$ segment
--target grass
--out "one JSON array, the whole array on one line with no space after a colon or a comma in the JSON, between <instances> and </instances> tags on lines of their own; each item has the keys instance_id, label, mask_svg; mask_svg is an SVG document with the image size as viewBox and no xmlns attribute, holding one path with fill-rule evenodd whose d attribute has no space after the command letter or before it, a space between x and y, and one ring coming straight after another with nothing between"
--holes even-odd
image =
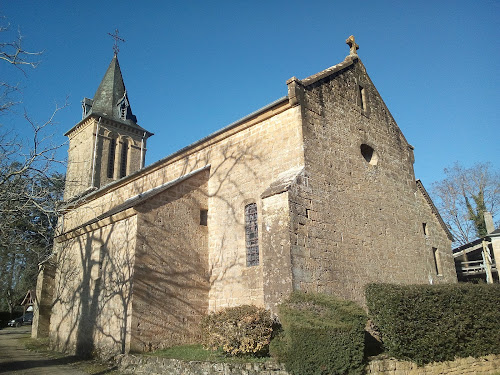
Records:
<instances>
[{"instance_id":1,"label":"grass","mask_svg":"<svg viewBox=\"0 0 500 375\"><path fill-rule=\"evenodd\" d=\"M184 345L164 349L148 353L140 353L140 355L151 356L188 361L200 361L224 363L262 363L268 361L271 357L236 356L238 357L227 356L222 350L214 351L205 349L200 345ZM103 374L110 375L119 375L120 373L116 368L115 363L105 363L92 359L85 360L54 351L49 349L49 343L48 339L34 339L27 337L22 340L26 349L34 351L53 359L61 359L66 358L69 364L91 375Z\"/></svg>"},{"instance_id":2,"label":"grass","mask_svg":"<svg viewBox=\"0 0 500 375\"><path fill-rule=\"evenodd\" d=\"M154 352L143 354L147 356L153 356L171 359L175 359L187 361L200 361L215 362L238 363L249 363L247 362L256 363L254 362L260 363L268 361L270 357L237 356L234 357L226 355L222 350L214 351L204 349L201 345L182 345L184 346L179 346L158 350Z\"/></svg>"},{"instance_id":3,"label":"grass","mask_svg":"<svg viewBox=\"0 0 500 375\"><path fill-rule=\"evenodd\" d=\"M28 337L21 339L26 349L39 353L51 359L59 359L63 360L66 359L66 364L77 368L78 369L91 375L118 375L121 373L116 370L116 364L112 362L104 362L94 359L83 359L73 356L65 354L49 349L49 343L48 339L35 339Z\"/></svg>"},{"instance_id":4,"label":"grass","mask_svg":"<svg viewBox=\"0 0 500 375\"><path fill-rule=\"evenodd\" d=\"M19 340L23 343L23 344L27 350L34 351L40 354L42 354L53 359L57 359L67 357L67 355L49 349L49 342L48 338L42 339L34 339L30 337L26 337Z\"/></svg>"}]
</instances>

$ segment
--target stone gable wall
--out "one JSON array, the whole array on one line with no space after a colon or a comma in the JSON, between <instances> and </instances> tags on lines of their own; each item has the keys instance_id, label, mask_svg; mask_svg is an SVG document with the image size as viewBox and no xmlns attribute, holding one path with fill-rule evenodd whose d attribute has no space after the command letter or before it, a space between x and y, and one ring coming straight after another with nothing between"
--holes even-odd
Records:
<instances>
[{"instance_id":1,"label":"stone gable wall","mask_svg":"<svg viewBox=\"0 0 500 375\"><path fill-rule=\"evenodd\" d=\"M295 289L329 293L364 304L364 285L370 282L427 283L435 273L425 236L422 232L422 220L433 221L428 216L428 205L423 203L416 186L413 169L413 152L371 82L362 64L358 61L349 67L305 87L302 103L303 127L306 171L309 177L309 191L301 189L290 206L295 215L292 233L292 263ZM450 248L444 239L444 232L435 226L432 234L439 238L440 250L444 255L446 271L440 281L455 282L456 277L449 261ZM363 144L373 147L376 154L367 162L360 149ZM361 106L360 85L364 90L365 103Z\"/></svg>"}]
</instances>

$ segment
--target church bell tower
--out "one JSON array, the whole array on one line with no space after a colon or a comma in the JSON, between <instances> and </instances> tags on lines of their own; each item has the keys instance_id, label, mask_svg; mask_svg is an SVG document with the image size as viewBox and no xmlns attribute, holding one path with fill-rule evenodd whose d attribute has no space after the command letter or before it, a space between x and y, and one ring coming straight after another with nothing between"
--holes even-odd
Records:
<instances>
[{"instance_id":1,"label":"church bell tower","mask_svg":"<svg viewBox=\"0 0 500 375\"><path fill-rule=\"evenodd\" d=\"M92 100L85 97L82 103L82 120L78 123L65 134L69 139L68 164L64 200L67 201L91 192L143 168L146 150L146 141L153 134L137 124L137 119L132 110L118 61L116 43L115 54Z\"/></svg>"}]
</instances>

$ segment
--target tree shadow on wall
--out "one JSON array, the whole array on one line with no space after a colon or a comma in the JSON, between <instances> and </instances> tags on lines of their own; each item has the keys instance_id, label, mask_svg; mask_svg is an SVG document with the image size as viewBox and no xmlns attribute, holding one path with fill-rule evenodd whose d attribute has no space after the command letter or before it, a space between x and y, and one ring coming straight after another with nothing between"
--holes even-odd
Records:
<instances>
[{"instance_id":1,"label":"tree shadow on wall","mask_svg":"<svg viewBox=\"0 0 500 375\"><path fill-rule=\"evenodd\" d=\"M53 313L59 316L52 339L58 349L75 353L78 357L89 357L96 354L106 355L102 348L110 347L110 352L125 352L125 339L129 316L133 267L133 253L127 251L135 240L128 235L133 233L133 223L125 220L118 223L121 227L106 226L85 234L67 240L59 246L55 299L53 305ZM112 237L114 232L120 232L119 236ZM96 342L104 344L96 346Z\"/></svg>"},{"instance_id":2,"label":"tree shadow on wall","mask_svg":"<svg viewBox=\"0 0 500 375\"><path fill-rule=\"evenodd\" d=\"M229 221L243 226L243 214L239 215L241 201L235 200L221 194L221 190L232 190L234 196L244 197L240 179L231 176L235 169L242 168L248 178L256 178L256 171L251 168L248 160L260 161L260 157L254 154L249 146L237 153L229 147L222 150L222 162L191 177L177 186L136 207L139 215L136 255L136 268L134 290L134 307L132 326L133 351L149 351L174 345L199 342L201 335L199 328L200 319L208 312L209 293L222 278L229 283L238 281L230 277L233 271L245 263L245 254L229 253L225 238L235 235L233 226L221 227L219 237L210 239L211 246L209 250L208 228L200 224L200 210L217 205L217 209L223 211ZM208 158L202 162L198 161L195 167L210 164ZM182 173L190 173L184 167ZM210 218L207 225L211 225Z\"/></svg>"},{"instance_id":3,"label":"tree shadow on wall","mask_svg":"<svg viewBox=\"0 0 500 375\"><path fill-rule=\"evenodd\" d=\"M243 200L259 198L248 194L248 183L259 184L257 170L264 157L253 150L253 146L234 146L229 144L219 150L218 158L214 158L212 151L208 151L201 157L184 159L179 178L211 163L210 170L203 171L135 206L133 215L121 220L111 217L108 223L84 227L78 235L69 233L65 239L57 244L58 262L53 314L59 318L52 321L52 339L58 348L85 357L97 354L103 356L127 352L132 344L132 350L146 351L179 343L191 342L199 337L198 322L208 309L208 293L221 279L238 284L235 270L245 264L245 254L229 248L225 239L234 246L234 239L242 235L234 232L234 226L222 227L210 250L207 227L200 225L200 209L215 207L227 216L227 220L243 227L244 217L241 211ZM102 208L92 206L92 201L73 211L73 215L94 209L96 217L102 213ZM134 191L143 192L145 188L134 182Z\"/></svg>"}]
</instances>

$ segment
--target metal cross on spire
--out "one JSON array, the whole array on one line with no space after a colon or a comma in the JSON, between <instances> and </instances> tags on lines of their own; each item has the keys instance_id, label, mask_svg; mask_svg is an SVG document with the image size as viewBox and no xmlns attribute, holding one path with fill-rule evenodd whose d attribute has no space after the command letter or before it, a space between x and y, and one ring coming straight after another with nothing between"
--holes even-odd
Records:
<instances>
[{"instance_id":1,"label":"metal cross on spire","mask_svg":"<svg viewBox=\"0 0 500 375\"><path fill-rule=\"evenodd\" d=\"M357 56L357 50L359 49L359 45L355 43L355 39L353 35L352 35L346 40L346 44L348 44L350 48L350 55L354 55Z\"/></svg>"},{"instance_id":2,"label":"metal cross on spire","mask_svg":"<svg viewBox=\"0 0 500 375\"><path fill-rule=\"evenodd\" d=\"M116 57L119 51L119 47L118 43L120 42L124 42L126 41L122 38L118 36L119 31L117 30L116 28L114 34L108 33L114 40L113 51L114 49L114 54Z\"/></svg>"}]
</instances>

